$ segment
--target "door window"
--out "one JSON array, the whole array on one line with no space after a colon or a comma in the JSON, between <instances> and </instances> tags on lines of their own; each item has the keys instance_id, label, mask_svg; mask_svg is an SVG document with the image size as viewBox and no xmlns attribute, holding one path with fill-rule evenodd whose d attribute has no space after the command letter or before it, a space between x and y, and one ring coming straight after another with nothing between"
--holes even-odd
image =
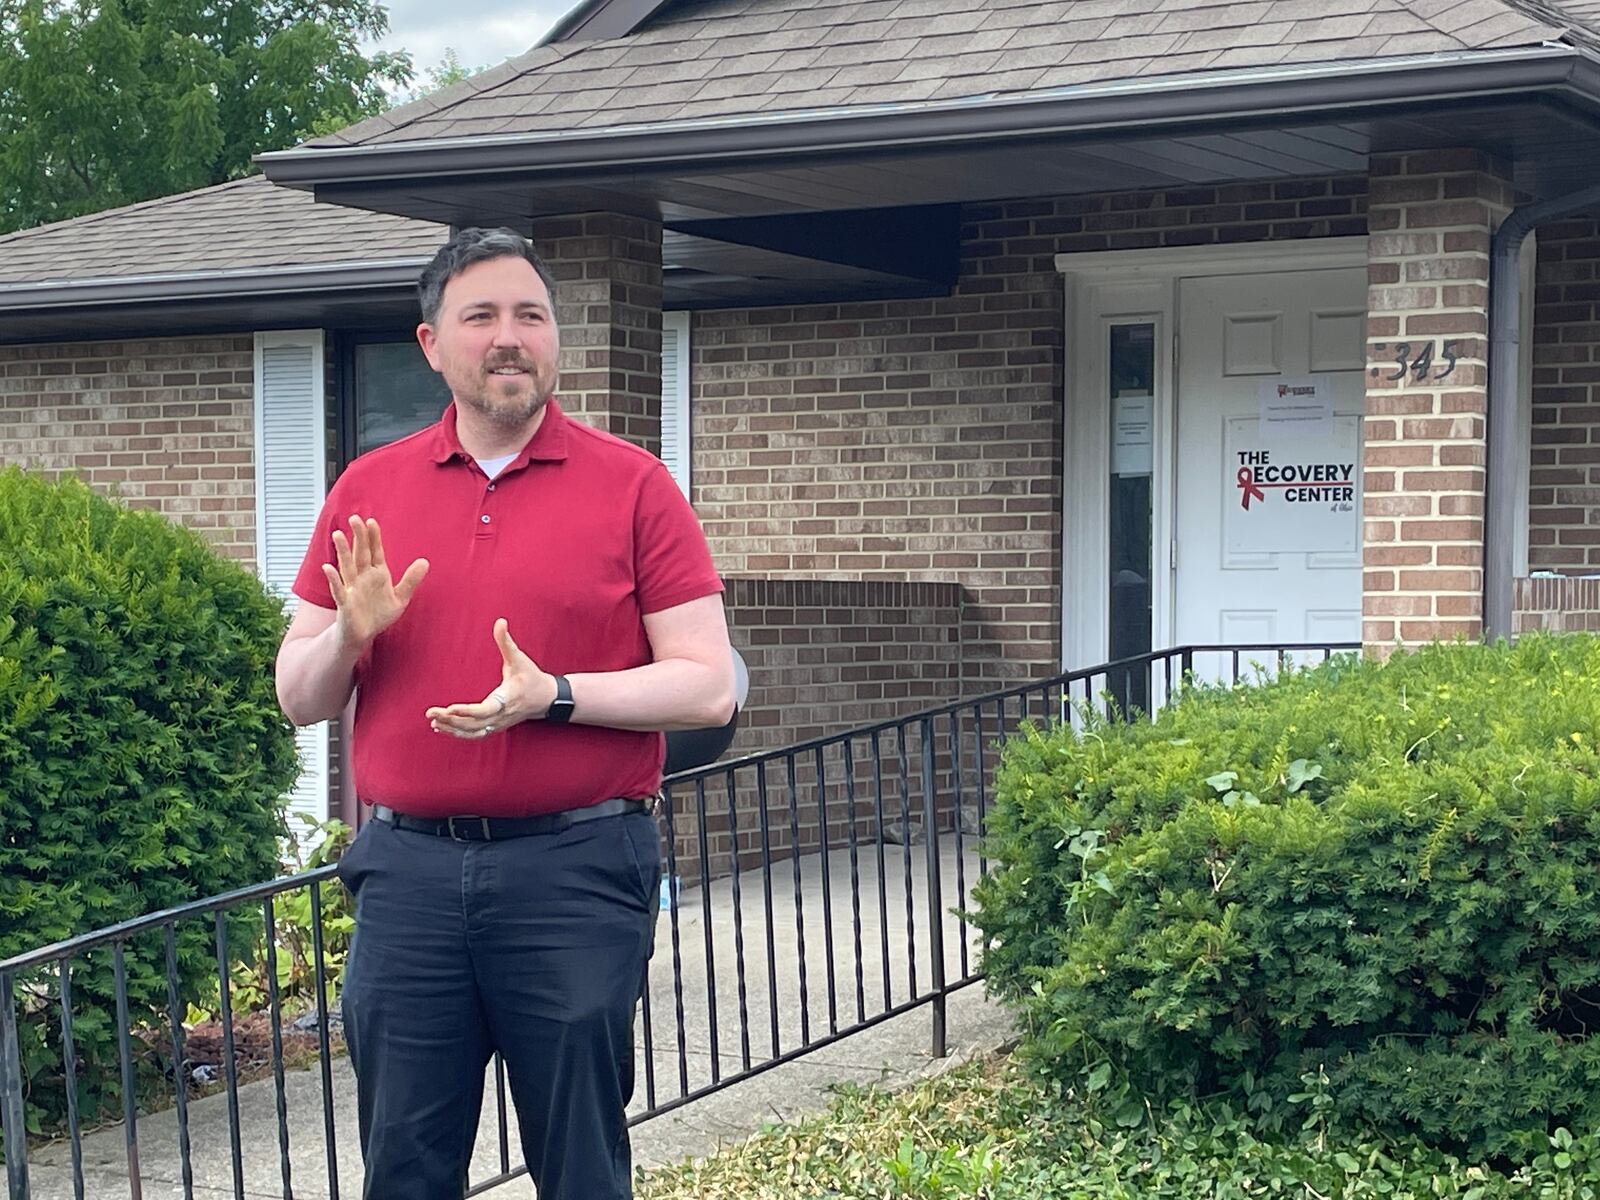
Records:
<instances>
[{"instance_id":1,"label":"door window","mask_svg":"<svg viewBox=\"0 0 1600 1200\"><path fill-rule=\"evenodd\" d=\"M1109 326L1108 373L1111 436L1109 494L1109 654L1112 661L1144 654L1152 650L1152 491L1155 360L1155 325L1150 321ZM1148 669L1125 668L1112 672L1107 684L1122 710L1149 710Z\"/></svg>"}]
</instances>

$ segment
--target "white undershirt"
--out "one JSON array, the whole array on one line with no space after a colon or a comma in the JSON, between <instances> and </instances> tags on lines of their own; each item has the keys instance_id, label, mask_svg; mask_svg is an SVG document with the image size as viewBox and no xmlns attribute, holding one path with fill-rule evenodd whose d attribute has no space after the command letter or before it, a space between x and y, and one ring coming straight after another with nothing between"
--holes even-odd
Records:
<instances>
[{"instance_id":1,"label":"white undershirt","mask_svg":"<svg viewBox=\"0 0 1600 1200\"><path fill-rule=\"evenodd\" d=\"M479 458L475 460L488 478L492 481L518 455L512 454L491 458Z\"/></svg>"}]
</instances>

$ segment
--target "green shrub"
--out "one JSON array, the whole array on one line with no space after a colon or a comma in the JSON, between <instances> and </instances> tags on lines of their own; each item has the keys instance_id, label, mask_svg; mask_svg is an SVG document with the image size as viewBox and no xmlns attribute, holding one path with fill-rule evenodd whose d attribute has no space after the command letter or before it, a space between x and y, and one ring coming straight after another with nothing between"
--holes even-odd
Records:
<instances>
[{"instance_id":1,"label":"green shrub","mask_svg":"<svg viewBox=\"0 0 1600 1200\"><path fill-rule=\"evenodd\" d=\"M1228 1092L1268 1123L1298 1118L1306 1106L1302 1077L1323 1073L1338 1113L1383 1129L1409 1129L1437 1143L1479 1153L1513 1153L1557 1125L1594 1129L1600 1113L1600 977L1600 641L1529 637L1515 647L1437 646L1379 663L1348 658L1241 689L1194 688L1155 722L1025 731L1004 750L988 849L999 869L976 890L990 985L1025 1014L1030 1054L1059 1080L1146 1094Z\"/></svg>"},{"instance_id":2,"label":"green shrub","mask_svg":"<svg viewBox=\"0 0 1600 1200\"><path fill-rule=\"evenodd\" d=\"M168 907L269 878L277 872L285 796L297 772L294 734L275 702L271 665L286 622L281 606L248 571L213 554L199 537L151 513L128 511L74 481L54 484L13 469L0 472L0 958ZM116 1097L117 1081L111 957L105 950L75 963L73 979L81 1103L87 1118ZM49 1123L65 1110L55 972L22 979L24 1063L29 1082L30 1124ZM166 1011L165 954L160 935L128 943L131 1014L135 1023ZM196 919L179 928L178 973L186 996L215 972L212 923Z\"/></svg>"}]
</instances>

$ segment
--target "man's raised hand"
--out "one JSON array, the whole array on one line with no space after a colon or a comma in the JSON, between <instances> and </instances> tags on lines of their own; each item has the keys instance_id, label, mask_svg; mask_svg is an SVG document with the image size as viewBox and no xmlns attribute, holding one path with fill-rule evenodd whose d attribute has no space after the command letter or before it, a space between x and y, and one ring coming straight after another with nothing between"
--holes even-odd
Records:
<instances>
[{"instance_id":1,"label":"man's raised hand","mask_svg":"<svg viewBox=\"0 0 1600 1200\"><path fill-rule=\"evenodd\" d=\"M363 652L375 638L400 618L429 568L428 560L420 558L410 563L398 583L393 580L384 553L378 520L353 515L349 518L350 532L348 539L341 529L332 533L337 563L322 565L337 611L336 622L341 643Z\"/></svg>"}]
</instances>

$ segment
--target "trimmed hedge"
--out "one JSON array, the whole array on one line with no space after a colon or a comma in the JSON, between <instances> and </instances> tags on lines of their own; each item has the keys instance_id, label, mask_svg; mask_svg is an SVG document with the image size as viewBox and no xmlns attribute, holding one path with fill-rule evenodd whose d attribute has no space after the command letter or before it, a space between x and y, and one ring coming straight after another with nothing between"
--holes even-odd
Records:
<instances>
[{"instance_id":1,"label":"trimmed hedge","mask_svg":"<svg viewBox=\"0 0 1600 1200\"><path fill-rule=\"evenodd\" d=\"M1236 690L1195 687L1154 722L1027 730L1004 749L988 848L998 869L976 889L989 984L1025 1014L1030 1055L1060 1081L1149 1095L1228 1093L1267 1122L1281 1124L1306 1107L1305 1078L1326 1074L1326 1091L1342 1116L1479 1155L1513 1153L1559 1126L1588 1130L1600 1117L1600 970L1600 641L1529 636L1516 646L1440 645L1378 663L1347 658Z\"/></svg>"},{"instance_id":2,"label":"trimmed hedge","mask_svg":"<svg viewBox=\"0 0 1600 1200\"><path fill-rule=\"evenodd\" d=\"M215 556L198 536L151 513L129 511L74 481L53 483L12 468L0 473L0 958L178 904L270 878L277 873L286 799L297 772L294 732L275 703L272 666L286 620L281 605L248 570ZM98 951L73 967L81 1098L87 1117L113 1099L117 1085L110 954ZM47 1123L65 1107L55 973L24 982L23 1055L30 1086L30 1123ZM157 936L129 944L128 967L134 1021L166 1013L164 949ZM178 935L179 976L185 994L198 994L215 971L211 922L187 922Z\"/></svg>"}]
</instances>

